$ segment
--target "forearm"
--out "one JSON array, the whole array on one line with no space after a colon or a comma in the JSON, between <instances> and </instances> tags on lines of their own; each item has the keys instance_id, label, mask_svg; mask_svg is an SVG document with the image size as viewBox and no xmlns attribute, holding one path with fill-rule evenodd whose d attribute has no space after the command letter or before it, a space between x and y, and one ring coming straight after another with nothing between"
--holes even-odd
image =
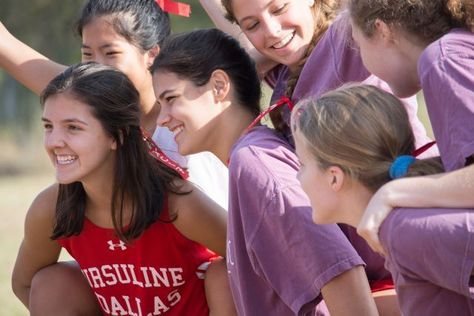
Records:
<instances>
[{"instance_id":1,"label":"forearm","mask_svg":"<svg viewBox=\"0 0 474 316\"><path fill-rule=\"evenodd\" d=\"M64 70L65 66L55 63L25 44L20 41L9 32L1 22L0 24L0 66L19 82L35 93L39 95L49 82L53 78Z\"/></svg>"},{"instance_id":2,"label":"forearm","mask_svg":"<svg viewBox=\"0 0 474 316\"><path fill-rule=\"evenodd\" d=\"M12 288L13 292L17 297L25 306L27 309L29 306L30 286L24 286L20 284L13 278L12 281Z\"/></svg>"},{"instance_id":3,"label":"forearm","mask_svg":"<svg viewBox=\"0 0 474 316\"><path fill-rule=\"evenodd\" d=\"M422 177L404 178L390 182L385 185L380 189L386 198L387 204L393 207L440 207L463 208L470 208L474 207L474 165L473 165L454 171L446 173Z\"/></svg>"},{"instance_id":4,"label":"forearm","mask_svg":"<svg viewBox=\"0 0 474 316\"><path fill-rule=\"evenodd\" d=\"M327 306L332 316L333 315L378 315L377 308L373 299L365 272L363 266L357 266L343 273L332 280L322 288L321 292Z\"/></svg>"},{"instance_id":5,"label":"forearm","mask_svg":"<svg viewBox=\"0 0 474 316\"><path fill-rule=\"evenodd\" d=\"M216 27L232 36L237 39L242 36L244 36L240 28L237 24L231 22L225 18L225 10L222 6L220 0L198 0Z\"/></svg>"}]
</instances>

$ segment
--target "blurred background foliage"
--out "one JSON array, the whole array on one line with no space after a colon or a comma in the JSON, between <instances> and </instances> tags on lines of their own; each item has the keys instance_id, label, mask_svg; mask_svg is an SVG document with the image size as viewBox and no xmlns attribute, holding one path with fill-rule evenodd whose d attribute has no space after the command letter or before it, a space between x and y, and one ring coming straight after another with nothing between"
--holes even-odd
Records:
<instances>
[{"instance_id":1,"label":"blurred background foliage","mask_svg":"<svg viewBox=\"0 0 474 316\"><path fill-rule=\"evenodd\" d=\"M80 37L74 33L74 25L84 1L62 0L1 0L0 20L12 34L20 40L54 61L67 65L75 63L80 61ZM13 175L25 172L32 172L49 168L42 147L42 134L40 120L41 111L38 97L23 86L19 84L4 71L0 68L0 175ZM173 33L199 28L213 26L206 14L196 0L182 0L182 2L189 3L192 9L191 17L187 18L171 15Z\"/></svg>"}]
</instances>

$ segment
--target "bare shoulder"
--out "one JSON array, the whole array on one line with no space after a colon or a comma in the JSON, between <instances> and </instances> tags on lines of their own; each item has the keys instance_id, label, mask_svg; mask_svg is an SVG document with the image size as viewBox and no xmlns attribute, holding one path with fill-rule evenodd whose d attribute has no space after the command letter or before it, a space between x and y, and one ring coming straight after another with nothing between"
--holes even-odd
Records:
<instances>
[{"instance_id":1,"label":"bare shoulder","mask_svg":"<svg viewBox=\"0 0 474 316\"><path fill-rule=\"evenodd\" d=\"M179 184L180 191L185 193L181 194L170 193L168 202L170 214L174 214L177 215L177 223L195 219L195 217L199 217L208 214L219 214L226 213L226 211L204 193L193 185L191 182L185 181L180 181Z\"/></svg>"},{"instance_id":2,"label":"bare shoulder","mask_svg":"<svg viewBox=\"0 0 474 316\"><path fill-rule=\"evenodd\" d=\"M225 247L225 242L227 218L227 212L204 193L198 189L191 183L183 180L180 184L181 192L190 192L185 194L178 194L170 193L168 204L170 214L177 216L173 223L178 230L186 237L197 242L222 255Z\"/></svg>"},{"instance_id":3,"label":"bare shoulder","mask_svg":"<svg viewBox=\"0 0 474 316\"><path fill-rule=\"evenodd\" d=\"M59 184L53 184L46 188L38 194L34 200L28 210L26 217L26 224L27 228L29 223L39 225L37 224L48 225L49 227L49 223L53 224L55 213L58 194Z\"/></svg>"}]
</instances>

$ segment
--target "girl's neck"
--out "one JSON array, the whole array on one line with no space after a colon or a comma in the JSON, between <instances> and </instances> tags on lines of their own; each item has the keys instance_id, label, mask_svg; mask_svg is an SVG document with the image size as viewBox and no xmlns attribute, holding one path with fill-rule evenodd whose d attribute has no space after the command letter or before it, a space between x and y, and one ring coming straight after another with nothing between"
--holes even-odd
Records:
<instances>
[{"instance_id":1,"label":"girl's neck","mask_svg":"<svg viewBox=\"0 0 474 316\"><path fill-rule=\"evenodd\" d=\"M221 116L222 118L217 125L215 134L218 139L213 143L217 144L209 149L213 153L226 165L229 160L232 148L234 145L243 134L246 129L252 122L254 118L252 114L242 106L234 104L227 107L223 112Z\"/></svg>"},{"instance_id":2,"label":"girl's neck","mask_svg":"<svg viewBox=\"0 0 474 316\"><path fill-rule=\"evenodd\" d=\"M350 225L350 226L357 227L359 224L367 206L374 193L369 190L363 185L360 183L352 180L348 187L345 193L346 197L341 203L340 208L344 212L339 221L338 222Z\"/></svg>"},{"instance_id":3,"label":"girl's neck","mask_svg":"<svg viewBox=\"0 0 474 316\"><path fill-rule=\"evenodd\" d=\"M109 180L109 185L101 185L86 183L83 182L84 189L86 193L86 214L87 218L97 225L103 227L113 227L111 219L111 212L112 204L111 206L112 196L112 185Z\"/></svg>"},{"instance_id":4,"label":"girl's neck","mask_svg":"<svg viewBox=\"0 0 474 316\"><path fill-rule=\"evenodd\" d=\"M141 93L140 97L141 125L148 133L149 135L153 135L156 128L156 124L160 109L156 102L155 96L153 91L147 91L142 93Z\"/></svg>"}]
</instances>

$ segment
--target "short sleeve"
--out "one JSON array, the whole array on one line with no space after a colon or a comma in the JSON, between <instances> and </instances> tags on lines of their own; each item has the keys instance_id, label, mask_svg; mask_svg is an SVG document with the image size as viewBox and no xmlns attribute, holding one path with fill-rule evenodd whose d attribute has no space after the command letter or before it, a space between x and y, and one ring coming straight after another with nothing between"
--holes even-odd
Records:
<instances>
[{"instance_id":1,"label":"short sleeve","mask_svg":"<svg viewBox=\"0 0 474 316\"><path fill-rule=\"evenodd\" d=\"M437 286L459 294L474 299L474 286L470 284L471 272L474 266L474 210L456 209L397 209L392 212L382 225L380 232L381 242L389 255L391 270L395 270L405 276L405 282L424 280Z\"/></svg>"},{"instance_id":2,"label":"short sleeve","mask_svg":"<svg viewBox=\"0 0 474 316\"><path fill-rule=\"evenodd\" d=\"M458 169L465 166L467 157L474 155L474 36L464 37L460 34L452 34L453 38L448 37L429 46L420 59L419 68L420 78L432 127L444 166L447 171Z\"/></svg>"},{"instance_id":3,"label":"short sleeve","mask_svg":"<svg viewBox=\"0 0 474 316\"><path fill-rule=\"evenodd\" d=\"M337 225L317 225L312 222L310 203L296 179L297 164L293 153L288 150L276 149L273 155L250 148L245 148L253 153L245 156L245 165L261 166L257 168L243 168L239 174L240 181L249 184L238 189L239 199L248 201L259 200L254 205L258 210L247 209L246 214L260 214L248 220L244 218L244 229L247 236L247 247L254 270L260 276L265 279L279 296L297 314L304 305L320 296L321 289L334 278L344 272L364 263ZM253 206L247 202L246 207Z\"/></svg>"}]
</instances>

